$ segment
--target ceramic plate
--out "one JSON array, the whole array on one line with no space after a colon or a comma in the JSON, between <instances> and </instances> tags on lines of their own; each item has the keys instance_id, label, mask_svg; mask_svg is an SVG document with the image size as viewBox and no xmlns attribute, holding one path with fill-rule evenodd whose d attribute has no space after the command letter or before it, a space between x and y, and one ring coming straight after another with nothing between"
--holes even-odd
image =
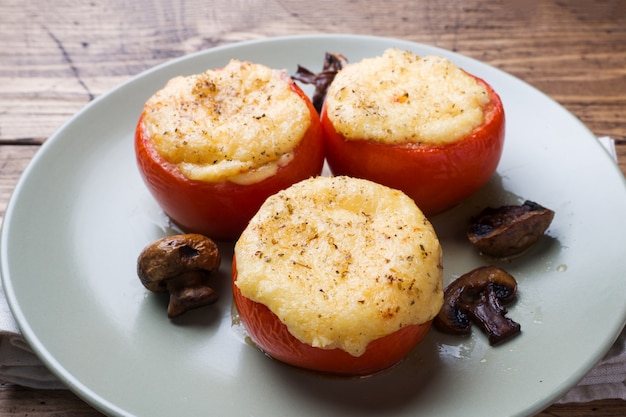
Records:
<instances>
[{"instance_id":1,"label":"ceramic plate","mask_svg":"<svg viewBox=\"0 0 626 417\"><path fill-rule=\"evenodd\" d=\"M2 274L7 296L21 329L37 354L72 390L104 413L118 416L344 416L348 415L423 416L530 416L552 403L579 381L608 350L626 321L625 236L621 227L626 210L626 189L622 174L590 131L567 111L540 92L510 75L467 57L436 48L389 38L324 35L269 39L216 48L179 59L147 71L86 106L46 142L22 176L7 209L1 236ZM522 324L522 335L498 347L489 347L480 330L467 339L432 332L400 365L377 376L361 379L333 378L294 369L271 360L246 343L232 325L230 286L230 247L224 244L219 303L170 322L165 315L166 299L146 292L135 274L136 257L147 243L174 232L142 183L134 163L133 130L145 100L173 76L196 73L223 65L232 58L254 61L294 73L298 64L318 70L326 51L343 53L351 62L380 54L389 46L443 56L489 82L502 97L507 117L507 140L497 174L481 192L454 209L432 219L444 249L445 283L477 266L495 262L476 253L463 238L468 218L485 206L533 200L557 212L547 235L526 255L503 264L519 281L519 301L509 309L509 316Z\"/></svg>"}]
</instances>

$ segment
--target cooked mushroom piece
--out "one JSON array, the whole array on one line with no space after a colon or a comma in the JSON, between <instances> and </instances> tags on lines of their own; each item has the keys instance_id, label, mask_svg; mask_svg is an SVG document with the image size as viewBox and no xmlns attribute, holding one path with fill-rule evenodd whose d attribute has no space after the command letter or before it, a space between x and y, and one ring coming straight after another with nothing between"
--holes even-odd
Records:
<instances>
[{"instance_id":1,"label":"cooked mushroom piece","mask_svg":"<svg viewBox=\"0 0 626 417\"><path fill-rule=\"evenodd\" d=\"M322 71L317 74L299 65L296 73L292 77L293 79L307 84L311 84L315 86L315 90L312 98L312 102L318 113L320 113L326 94L328 88L338 72L349 62L347 60L343 55L334 53L327 53L326 52Z\"/></svg>"},{"instance_id":2,"label":"cooked mushroom piece","mask_svg":"<svg viewBox=\"0 0 626 417\"><path fill-rule=\"evenodd\" d=\"M509 205L496 208L487 207L477 216L471 219L467 234L469 241L484 254L495 257L502 258L517 255L523 252L539 240L548 228L554 217L555 212L531 201L526 201L521 205Z\"/></svg>"},{"instance_id":3,"label":"cooked mushroom piece","mask_svg":"<svg viewBox=\"0 0 626 417\"><path fill-rule=\"evenodd\" d=\"M167 313L170 318L178 316L189 310L211 304L217 301L218 295L208 284L209 277L214 272L218 270L221 259L218 247L210 238L199 234L182 234L162 238L145 247L139 256L137 262L137 273L143 285L150 291L171 293Z\"/></svg>"},{"instance_id":4,"label":"cooked mushroom piece","mask_svg":"<svg viewBox=\"0 0 626 417\"><path fill-rule=\"evenodd\" d=\"M507 309L503 306L516 299L517 289L517 283L514 277L504 270L495 266L484 266L475 269L463 275L451 283L444 291L444 304L434 322L435 327L442 332L457 334L470 334L472 322L480 326L487 334L490 345L495 345L504 341L517 334L522 330L520 324L506 317Z\"/></svg>"}]
</instances>

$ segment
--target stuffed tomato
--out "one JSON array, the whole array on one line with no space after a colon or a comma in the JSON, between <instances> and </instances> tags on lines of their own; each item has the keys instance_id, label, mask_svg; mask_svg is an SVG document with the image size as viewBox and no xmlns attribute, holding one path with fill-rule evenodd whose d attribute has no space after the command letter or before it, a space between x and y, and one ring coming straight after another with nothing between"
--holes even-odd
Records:
<instances>
[{"instance_id":1,"label":"stuffed tomato","mask_svg":"<svg viewBox=\"0 0 626 417\"><path fill-rule=\"evenodd\" d=\"M270 310L262 303L255 302L243 296L235 285L233 292L235 305L246 328L252 339L262 351L272 358L296 367L330 374L350 376L362 376L371 375L386 370L399 362L415 348L430 329L432 321L428 321L422 324L410 325L373 341L368 346L365 352L360 356L354 356L339 348L326 349L315 347L298 339L291 334L285 324ZM233 264L234 280L237 276L235 263Z\"/></svg>"},{"instance_id":2,"label":"stuffed tomato","mask_svg":"<svg viewBox=\"0 0 626 417\"><path fill-rule=\"evenodd\" d=\"M139 170L145 183L157 202L174 223L186 232L201 233L217 240L235 240L267 197L303 179L321 174L324 160L323 142L319 118L309 99L283 71L274 70L262 65L234 60L223 68L191 76L173 78L147 101L137 124L135 136L135 152Z\"/></svg>"},{"instance_id":3,"label":"stuffed tomato","mask_svg":"<svg viewBox=\"0 0 626 417\"><path fill-rule=\"evenodd\" d=\"M460 69L444 58L432 56L418 57L410 52L391 49L379 57L367 59L347 66L339 72L329 87L321 116L328 164L333 174L365 178L403 191L412 198L427 215L433 215L452 207L478 191L496 171L504 147L505 121L503 105L497 93L484 81Z\"/></svg>"},{"instance_id":4,"label":"stuffed tomato","mask_svg":"<svg viewBox=\"0 0 626 417\"><path fill-rule=\"evenodd\" d=\"M257 346L270 357L300 368L341 375L368 375L387 369L400 361L422 340L442 305L443 296L441 247L433 228L412 200L402 192L367 180L340 176L336 177L318 177L300 182L267 199L235 244L232 281L234 301L242 323Z\"/></svg>"}]
</instances>

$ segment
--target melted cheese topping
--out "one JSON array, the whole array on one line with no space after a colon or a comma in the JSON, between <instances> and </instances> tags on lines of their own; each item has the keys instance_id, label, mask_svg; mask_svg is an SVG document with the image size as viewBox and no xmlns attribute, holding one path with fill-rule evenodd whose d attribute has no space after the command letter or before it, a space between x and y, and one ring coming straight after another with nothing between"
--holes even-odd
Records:
<instances>
[{"instance_id":1,"label":"melted cheese topping","mask_svg":"<svg viewBox=\"0 0 626 417\"><path fill-rule=\"evenodd\" d=\"M435 317L443 303L441 248L434 229L412 200L401 192L366 180L344 177L318 177L298 183L268 199L243 233L235 246L238 276L236 283L244 296L265 305L285 323L291 334L304 343L323 349L339 348L355 356L361 356L371 341L392 333L405 326L427 322Z\"/></svg>"},{"instance_id":2,"label":"melted cheese topping","mask_svg":"<svg viewBox=\"0 0 626 417\"><path fill-rule=\"evenodd\" d=\"M289 80L285 73L262 65L233 60L221 70L210 70L205 73L171 79L164 88L153 95L145 104L144 127L158 153L167 161L175 165L186 177L196 180L213 181L228 180L241 183L251 183L259 181L275 173L278 167L289 162L294 149L299 143L311 123L310 111L305 102L291 89Z\"/></svg>"},{"instance_id":3,"label":"melted cheese topping","mask_svg":"<svg viewBox=\"0 0 626 417\"><path fill-rule=\"evenodd\" d=\"M338 73L327 91L326 106L329 118L336 130L347 139L359 139L372 140L388 144L413 143L433 145L451 143L464 138L484 122L483 109L490 99L486 88L469 75L444 58L433 56L419 57L408 51L389 49L380 57L365 59L361 62L348 65Z\"/></svg>"}]
</instances>

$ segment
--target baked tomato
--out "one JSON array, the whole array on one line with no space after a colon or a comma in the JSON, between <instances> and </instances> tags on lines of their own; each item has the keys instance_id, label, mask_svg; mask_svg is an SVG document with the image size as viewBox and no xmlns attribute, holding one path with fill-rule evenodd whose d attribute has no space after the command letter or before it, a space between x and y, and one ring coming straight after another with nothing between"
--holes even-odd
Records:
<instances>
[{"instance_id":1,"label":"baked tomato","mask_svg":"<svg viewBox=\"0 0 626 417\"><path fill-rule=\"evenodd\" d=\"M235 283L237 276L236 258L233 258L232 271L232 286L234 301L241 321L251 338L264 353L275 359L293 366L325 373L348 376L361 376L370 375L388 369L403 359L423 338L430 328L432 321L417 325L406 326L388 335L370 342L366 350L361 356L355 357L340 349L324 349L311 346L296 339L278 317L263 304L251 300L242 295Z\"/></svg>"},{"instance_id":2,"label":"baked tomato","mask_svg":"<svg viewBox=\"0 0 626 417\"><path fill-rule=\"evenodd\" d=\"M500 97L484 80L473 76L488 92L490 99L483 109L484 119L482 124L465 137L452 143L440 145L426 145L417 143L387 144L370 140L348 140L336 131L329 117L325 105L322 110L321 119L325 140L327 162L333 175L345 175L367 179L401 190L411 197L425 214L432 215L451 208L476 192L489 180L494 173L500 160L504 144L505 124L504 110Z\"/></svg>"},{"instance_id":3,"label":"baked tomato","mask_svg":"<svg viewBox=\"0 0 626 417\"><path fill-rule=\"evenodd\" d=\"M310 125L297 146L293 149L289 162L284 165L279 165L275 173L270 176L253 183L234 182L227 179L215 181L192 180L185 176L174 164L167 161L159 154L153 145L144 125L145 109L140 117L136 130L134 143L138 167L144 181L157 202L174 223L185 231L204 234L216 240L228 241L236 239L267 197L301 180L320 174L324 163L323 142L319 117L309 99L295 83L287 78L292 91L305 102L311 115Z\"/></svg>"}]
</instances>

